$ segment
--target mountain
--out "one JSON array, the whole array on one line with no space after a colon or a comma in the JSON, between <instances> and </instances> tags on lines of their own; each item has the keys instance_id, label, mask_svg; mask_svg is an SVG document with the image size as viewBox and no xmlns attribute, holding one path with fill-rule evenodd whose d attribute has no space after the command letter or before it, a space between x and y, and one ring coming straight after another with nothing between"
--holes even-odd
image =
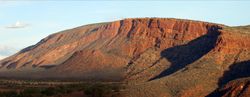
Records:
<instances>
[{"instance_id":1,"label":"mountain","mask_svg":"<svg viewBox=\"0 0 250 97\"><path fill-rule=\"evenodd\" d=\"M232 27L220 24L189 20L166 18L132 18L112 22L92 24L70 29L57 33L51 35L43 39L38 43L22 50L12 56L0 61L0 77L8 78L27 79L72 79L98 81L115 81L127 83L126 90L121 93L126 97L190 97L199 97L204 96L219 95L222 87L231 81L247 77L249 73L245 67L250 59L250 39L249 26ZM242 67L240 64L246 64Z\"/></svg>"}]
</instances>

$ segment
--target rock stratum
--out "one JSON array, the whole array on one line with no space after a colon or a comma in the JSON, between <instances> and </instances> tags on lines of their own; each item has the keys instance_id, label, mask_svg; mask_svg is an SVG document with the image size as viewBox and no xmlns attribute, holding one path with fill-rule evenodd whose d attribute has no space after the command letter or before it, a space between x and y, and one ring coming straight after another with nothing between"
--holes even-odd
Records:
<instances>
[{"instance_id":1,"label":"rock stratum","mask_svg":"<svg viewBox=\"0 0 250 97\"><path fill-rule=\"evenodd\" d=\"M121 94L125 97L203 97L223 96L228 97L231 95L243 97L249 93L248 89L249 83L245 78L250 76L249 68L250 66L250 26L230 27L225 25L198 21L178 19L168 18L134 18L132 19L126 19L112 22L87 25L59 32L51 35L43 39L38 43L32 46L26 48L11 56L0 61L0 77L5 78L30 79L70 79L98 81L115 81L127 83L127 87ZM238 81L245 85L238 84Z\"/></svg>"}]
</instances>

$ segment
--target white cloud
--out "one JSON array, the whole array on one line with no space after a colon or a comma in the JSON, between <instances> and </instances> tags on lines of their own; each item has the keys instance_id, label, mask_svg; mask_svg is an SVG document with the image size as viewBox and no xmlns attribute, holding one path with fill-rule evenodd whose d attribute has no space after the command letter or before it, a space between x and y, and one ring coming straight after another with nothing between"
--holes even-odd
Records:
<instances>
[{"instance_id":1,"label":"white cloud","mask_svg":"<svg viewBox=\"0 0 250 97\"><path fill-rule=\"evenodd\" d=\"M8 28L13 29L20 28L24 28L30 25L28 25L28 24L20 22L21 21L15 21L17 22L8 26L5 27Z\"/></svg>"}]
</instances>

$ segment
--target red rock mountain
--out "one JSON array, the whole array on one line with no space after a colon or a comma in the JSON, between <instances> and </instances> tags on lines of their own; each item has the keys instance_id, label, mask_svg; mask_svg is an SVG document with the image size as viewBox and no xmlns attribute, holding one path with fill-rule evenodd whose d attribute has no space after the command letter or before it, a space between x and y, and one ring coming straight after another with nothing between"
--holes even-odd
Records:
<instances>
[{"instance_id":1,"label":"red rock mountain","mask_svg":"<svg viewBox=\"0 0 250 97\"><path fill-rule=\"evenodd\" d=\"M236 74L231 72L237 72L241 71L242 67L236 68L240 63L250 60L250 35L244 27L231 27L219 24L197 21L177 19L157 18L138 18L134 19L128 19L106 23L92 24L79 27L53 34L43 39L37 44L24 49L12 56L0 61L0 77L10 78L39 79L74 79L91 80L120 81L128 83L127 90L123 92L124 96L137 97L171 97L176 96L191 97L210 96L213 91L217 91L216 89L232 80L243 77L248 77L242 73Z\"/></svg>"}]
</instances>

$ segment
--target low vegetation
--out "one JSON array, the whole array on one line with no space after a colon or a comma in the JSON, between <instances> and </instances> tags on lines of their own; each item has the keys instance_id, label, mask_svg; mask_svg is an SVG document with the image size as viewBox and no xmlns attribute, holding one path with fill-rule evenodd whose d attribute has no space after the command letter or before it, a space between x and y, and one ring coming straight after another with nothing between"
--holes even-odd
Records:
<instances>
[{"instance_id":1,"label":"low vegetation","mask_svg":"<svg viewBox=\"0 0 250 97\"><path fill-rule=\"evenodd\" d=\"M15 83L11 82L12 83L1 83L0 86L0 97L71 97L75 96L73 97L77 96L72 94L76 92L77 92L78 97L117 97L119 94L120 89L122 88L121 83L69 83L67 84L59 82L52 84L50 82L41 84L34 82L29 82L31 83L26 82L22 83L22 82Z\"/></svg>"},{"instance_id":2,"label":"low vegetation","mask_svg":"<svg viewBox=\"0 0 250 97\"><path fill-rule=\"evenodd\" d=\"M250 25L246 26L239 26L231 27L227 27L225 30L237 32L244 33L250 33Z\"/></svg>"}]
</instances>

